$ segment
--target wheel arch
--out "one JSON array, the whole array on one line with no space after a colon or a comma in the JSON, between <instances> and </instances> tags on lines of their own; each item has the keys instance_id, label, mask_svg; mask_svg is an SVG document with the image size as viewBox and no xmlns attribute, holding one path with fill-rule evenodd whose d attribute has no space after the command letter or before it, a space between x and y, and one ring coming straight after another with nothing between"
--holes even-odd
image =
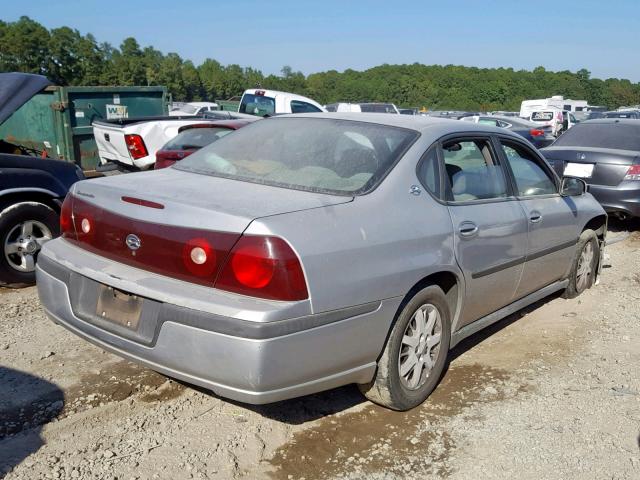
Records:
<instances>
[{"instance_id":1,"label":"wheel arch","mask_svg":"<svg viewBox=\"0 0 640 480\"><path fill-rule=\"evenodd\" d=\"M404 296L396 311L394 317L390 323L383 347L379 355L380 357L384 351L384 346L387 342L399 315L410 300L414 297L416 293L428 286L437 286L443 290L450 311L452 334L461 310L462 298L464 286L460 274L451 270L440 270L427 275L415 283Z\"/></svg>"},{"instance_id":2,"label":"wheel arch","mask_svg":"<svg viewBox=\"0 0 640 480\"><path fill-rule=\"evenodd\" d=\"M53 192L43 189L15 189L17 190L6 193L0 191L0 212L9 206L23 202L34 202L44 204L59 214L61 207L61 201Z\"/></svg>"},{"instance_id":3,"label":"wheel arch","mask_svg":"<svg viewBox=\"0 0 640 480\"><path fill-rule=\"evenodd\" d=\"M597 236L600 240L604 240L606 233L608 218L606 214L601 214L603 215L598 215L590 219L582 228L581 233L587 230L593 230Z\"/></svg>"}]
</instances>

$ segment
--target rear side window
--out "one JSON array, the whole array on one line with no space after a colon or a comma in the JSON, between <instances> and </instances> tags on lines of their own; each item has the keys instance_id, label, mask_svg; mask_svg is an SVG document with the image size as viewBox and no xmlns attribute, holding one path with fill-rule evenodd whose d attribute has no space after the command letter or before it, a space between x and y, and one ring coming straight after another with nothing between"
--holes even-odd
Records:
<instances>
[{"instance_id":1,"label":"rear side window","mask_svg":"<svg viewBox=\"0 0 640 480\"><path fill-rule=\"evenodd\" d=\"M531 120L535 122L548 121L549 121L553 120L554 116L554 112L550 111L541 111L539 112L534 112L531 116Z\"/></svg>"},{"instance_id":2,"label":"rear side window","mask_svg":"<svg viewBox=\"0 0 640 480\"><path fill-rule=\"evenodd\" d=\"M310 113L321 112L321 110L313 105L309 103L301 101L296 100L292 100L290 104L292 113Z\"/></svg>"},{"instance_id":3,"label":"rear side window","mask_svg":"<svg viewBox=\"0 0 640 480\"><path fill-rule=\"evenodd\" d=\"M502 148L513 173L518 191L518 196L526 196L545 195L557 193L556 186L550 174L548 174L540 164L538 159L524 147L516 143L505 140L500 140Z\"/></svg>"},{"instance_id":4,"label":"rear side window","mask_svg":"<svg viewBox=\"0 0 640 480\"><path fill-rule=\"evenodd\" d=\"M250 94L244 94L238 112L259 116L271 115L275 113L275 99L270 97Z\"/></svg>"},{"instance_id":5,"label":"rear side window","mask_svg":"<svg viewBox=\"0 0 640 480\"><path fill-rule=\"evenodd\" d=\"M593 123L585 122L576 125L567 131L554 142L553 146L571 147L569 146L617 149L636 151L640 151L640 121L637 125L628 123L603 123L597 122Z\"/></svg>"},{"instance_id":6,"label":"rear side window","mask_svg":"<svg viewBox=\"0 0 640 480\"><path fill-rule=\"evenodd\" d=\"M418 131L371 123L322 118L288 117L275 117L263 121L255 122L198 151L180 162L175 168L192 172L287 188L345 195L353 195L365 193L374 187L389 171L419 135Z\"/></svg>"},{"instance_id":7,"label":"rear side window","mask_svg":"<svg viewBox=\"0 0 640 480\"><path fill-rule=\"evenodd\" d=\"M441 198L439 169L437 152L437 148L430 148L423 156L418 166L417 174L420 181L436 198Z\"/></svg>"},{"instance_id":8,"label":"rear side window","mask_svg":"<svg viewBox=\"0 0 640 480\"><path fill-rule=\"evenodd\" d=\"M507 197L507 191L504 173L493 153L488 140L479 139L471 140L454 140L445 142L442 146L446 177L450 188L449 199L455 201L468 201L494 199Z\"/></svg>"},{"instance_id":9,"label":"rear side window","mask_svg":"<svg viewBox=\"0 0 640 480\"><path fill-rule=\"evenodd\" d=\"M189 150L198 149L208 145L213 142L232 132L232 129L215 127L213 128L200 128L194 127L183 131L167 143L163 148L163 150Z\"/></svg>"}]
</instances>

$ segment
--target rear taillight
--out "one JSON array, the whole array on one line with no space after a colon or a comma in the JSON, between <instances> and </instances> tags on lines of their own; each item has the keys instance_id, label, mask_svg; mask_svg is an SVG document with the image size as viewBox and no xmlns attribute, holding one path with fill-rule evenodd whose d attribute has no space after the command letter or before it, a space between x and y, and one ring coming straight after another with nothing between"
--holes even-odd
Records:
<instances>
[{"instance_id":1,"label":"rear taillight","mask_svg":"<svg viewBox=\"0 0 640 480\"><path fill-rule=\"evenodd\" d=\"M624 178L624 180L640 180L640 165L634 165L630 166Z\"/></svg>"},{"instance_id":2,"label":"rear taillight","mask_svg":"<svg viewBox=\"0 0 640 480\"><path fill-rule=\"evenodd\" d=\"M188 156L197 150L161 150L156 153L156 161L153 169L160 169L168 167Z\"/></svg>"},{"instance_id":3,"label":"rear taillight","mask_svg":"<svg viewBox=\"0 0 640 480\"><path fill-rule=\"evenodd\" d=\"M545 135L545 131L541 129L531 129L529 133L530 133L530 135L534 137L543 136Z\"/></svg>"},{"instance_id":4,"label":"rear taillight","mask_svg":"<svg viewBox=\"0 0 640 480\"><path fill-rule=\"evenodd\" d=\"M101 208L80 198L69 195L65 200L61 222L62 230L69 233L67 239L87 250L127 265L185 281L254 297L286 301L305 300L308 296L306 282L299 258L289 245L281 238L270 236L247 236L236 233L220 232L158 224L129 218ZM121 197L125 202L147 208L146 200L133 197Z\"/></svg>"},{"instance_id":5,"label":"rear taillight","mask_svg":"<svg viewBox=\"0 0 640 480\"><path fill-rule=\"evenodd\" d=\"M134 160L148 156L148 152L144 141L140 135L134 134L126 134L125 137L125 141L128 149L131 156Z\"/></svg>"},{"instance_id":6,"label":"rear taillight","mask_svg":"<svg viewBox=\"0 0 640 480\"><path fill-rule=\"evenodd\" d=\"M242 236L231 252L214 287L246 295L268 299L288 301L302 300L308 298L306 283L301 264L296 254L288 244L280 238L269 236Z\"/></svg>"},{"instance_id":7,"label":"rear taillight","mask_svg":"<svg viewBox=\"0 0 640 480\"><path fill-rule=\"evenodd\" d=\"M238 238L239 234L212 231L158 224L134 219L116 214L74 196L73 207L73 221L76 235L68 239L83 248L115 261L174 278L211 287L228 253ZM147 209L146 204L139 207Z\"/></svg>"},{"instance_id":8,"label":"rear taillight","mask_svg":"<svg viewBox=\"0 0 640 480\"><path fill-rule=\"evenodd\" d=\"M63 237L68 238L75 238L75 231L73 223L72 212L72 206L73 198L71 194L67 193L62 205L60 215L60 232Z\"/></svg>"}]
</instances>

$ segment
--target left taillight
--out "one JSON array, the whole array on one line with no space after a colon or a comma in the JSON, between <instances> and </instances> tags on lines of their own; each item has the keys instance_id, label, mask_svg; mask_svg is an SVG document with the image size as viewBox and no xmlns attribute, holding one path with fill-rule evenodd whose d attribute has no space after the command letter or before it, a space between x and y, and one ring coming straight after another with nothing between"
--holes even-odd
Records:
<instances>
[{"instance_id":1,"label":"left taillight","mask_svg":"<svg viewBox=\"0 0 640 480\"><path fill-rule=\"evenodd\" d=\"M130 154L132 159L136 160L145 157L149 154L144 141L141 136L136 134L126 134L125 137L125 141Z\"/></svg>"},{"instance_id":2,"label":"left taillight","mask_svg":"<svg viewBox=\"0 0 640 480\"><path fill-rule=\"evenodd\" d=\"M223 268L215 284L216 288L250 296L274 300L291 301L303 300L309 298L304 273L298 257L289 244L279 237L243 235L232 249Z\"/></svg>"},{"instance_id":3,"label":"left taillight","mask_svg":"<svg viewBox=\"0 0 640 480\"><path fill-rule=\"evenodd\" d=\"M73 204L73 198L71 193L67 193L62 205L60 215L60 232L63 238L75 238L75 230L73 222L72 212Z\"/></svg>"},{"instance_id":4,"label":"left taillight","mask_svg":"<svg viewBox=\"0 0 640 480\"><path fill-rule=\"evenodd\" d=\"M531 129L530 132L529 132L532 137L544 136L545 135L545 131L541 129Z\"/></svg>"}]
</instances>

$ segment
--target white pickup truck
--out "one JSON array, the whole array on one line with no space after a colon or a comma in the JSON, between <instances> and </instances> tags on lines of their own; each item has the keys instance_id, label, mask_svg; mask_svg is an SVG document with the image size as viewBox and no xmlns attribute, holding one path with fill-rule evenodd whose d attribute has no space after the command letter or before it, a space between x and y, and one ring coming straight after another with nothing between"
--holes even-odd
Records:
<instances>
[{"instance_id":1,"label":"white pickup truck","mask_svg":"<svg viewBox=\"0 0 640 480\"><path fill-rule=\"evenodd\" d=\"M204 117L180 116L145 117L124 119L104 120L95 120L92 125L101 165L97 170L104 171L112 169L124 171L141 170L148 169L156 162L156 152L177 135L182 126L224 119L229 119L246 117L255 118L249 115L245 115L233 112L221 111L218 112L207 112Z\"/></svg>"},{"instance_id":2,"label":"white pickup truck","mask_svg":"<svg viewBox=\"0 0 640 480\"><path fill-rule=\"evenodd\" d=\"M249 89L244 92L238 110L239 113L244 113L263 117L267 115L295 113L327 112L322 106L310 98L295 94L286 92L257 88L255 89Z\"/></svg>"},{"instance_id":3,"label":"white pickup truck","mask_svg":"<svg viewBox=\"0 0 640 480\"><path fill-rule=\"evenodd\" d=\"M92 125L101 165L97 169L104 172L113 169L128 171L147 169L155 163L157 151L178 134L179 129L184 126L213 120L263 117L268 115L294 113L322 112L326 111L321 105L309 98L291 93L260 89L249 89L244 92L237 112L223 111L206 111L203 116L173 116L95 120Z\"/></svg>"}]
</instances>

